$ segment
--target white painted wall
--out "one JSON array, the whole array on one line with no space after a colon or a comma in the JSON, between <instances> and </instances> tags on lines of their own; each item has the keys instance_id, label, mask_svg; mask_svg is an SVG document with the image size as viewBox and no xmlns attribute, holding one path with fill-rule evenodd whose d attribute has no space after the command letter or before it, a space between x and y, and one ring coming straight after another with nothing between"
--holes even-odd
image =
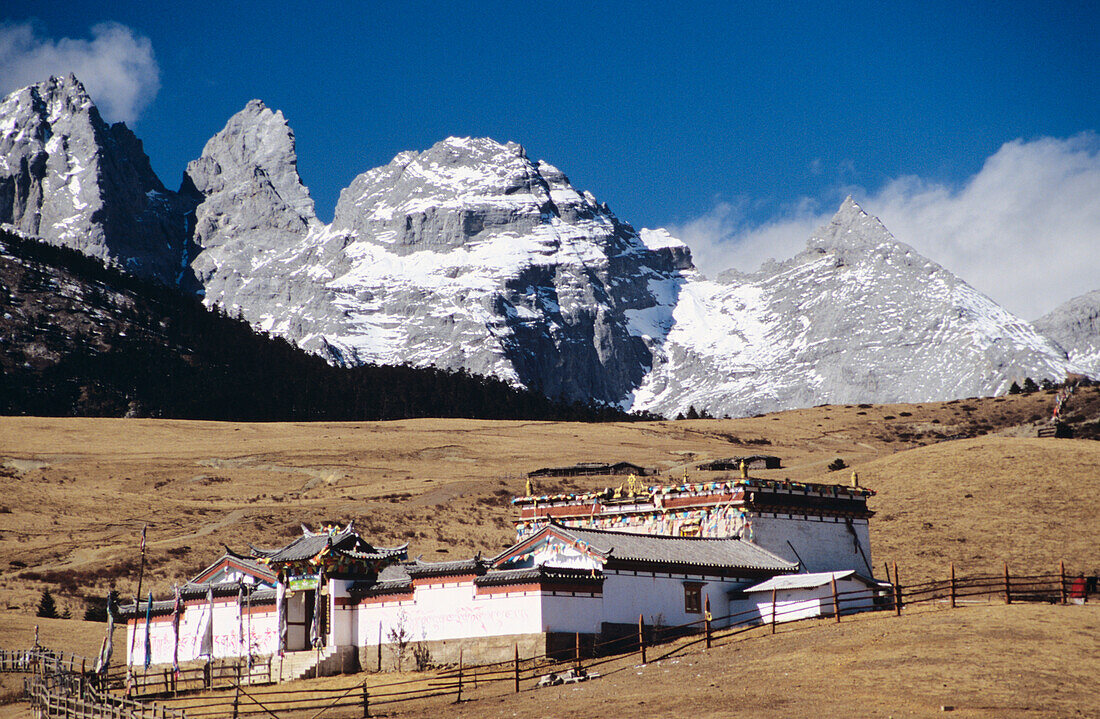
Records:
<instances>
[{"instance_id":1,"label":"white painted wall","mask_svg":"<svg viewBox=\"0 0 1100 719\"><path fill-rule=\"evenodd\" d=\"M688 613L685 609L685 582L704 582L701 591L701 610L705 605L705 599L709 595L712 615L719 618L729 612L728 591L739 582L735 579L694 575L674 574L670 577L668 573L640 573L636 576L631 572L608 572L604 584L603 621L614 623L636 623L640 612L648 624L664 623L667 627L702 620L703 613Z\"/></svg>"},{"instance_id":2,"label":"white painted wall","mask_svg":"<svg viewBox=\"0 0 1100 719\"><path fill-rule=\"evenodd\" d=\"M564 594L543 593L541 597L542 622L540 630L545 632L586 633L594 634L600 631L603 618L604 598L599 595L568 596Z\"/></svg>"},{"instance_id":3,"label":"white painted wall","mask_svg":"<svg viewBox=\"0 0 1100 719\"><path fill-rule=\"evenodd\" d=\"M390 643L390 632L403 623L413 640L442 640L469 637L541 632L541 613L538 592L522 592L476 596L473 582L467 581L461 583L435 584L416 587L414 601L395 601L363 603L357 607L357 645L362 646L376 645L378 641L378 627L381 622L383 643Z\"/></svg>"},{"instance_id":4,"label":"white painted wall","mask_svg":"<svg viewBox=\"0 0 1100 719\"><path fill-rule=\"evenodd\" d=\"M490 594L478 594L471 580L458 583L440 583L416 586L413 601L396 599L384 602L365 602L358 605L355 620L357 646L377 645L380 623L383 643L390 643L391 630L396 630L402 622L412 640L434 641L474 637L502 636L546 632L599 632L603 603L599 595L579 595L533 591L497 592Z\"/></svg>"},{"instance_id":5,"label":"white painted wall","mask_svg":"<svg viewBox=\"0 0 1100 719\"><path fill-rule=\"evenodd\" d=\"M803 561L803 571L812 573L853 569L865 576L871 576L873 565L870 550L868 521L864 519L853 519L853 526L863 551L862 555L856 547L853 536L843 518L809 518L787 515L757 515L752 518L752 541L757 545L791 562Z\"/></svg>"},{"instance_id":6,"label":"white painted wall","mask_svg":"<svg viewBox=\"0 0 1100 719\"><path fill-rule=\"evenodd\" d=\"M235 600L215 601L213 614L214 622L213 658L247 656L250 650L249 643L251 638L251 652L256 655L267 655L277 652L277 619L274 606L252 613L250 622L247 610L242 618ZM200 655L202 639L210 609L206 602L185 606L180 623L178 658L180 662L204 658ZM150 628L151 664L170 664L173 660L174 632L170 616L153 617ZM127 658L130 663L143 664L145 655L145 622L143 616L134 624L127 624Z\"/></svg>"},{"instance_id":7,"label":"white painted wall","mask_svg":"<svg viewBox=\"0 0 1100 719\"><path fill-rule=\"evenodd\" d=\"M780 623L821 616L835 616L831 583L817 587L780 590L776 591L776 602L775 606L776 622ZM861 581L850 579L837 580L838 601L841 615L872 610L872 591ZM770 624L772 616L771 592L755 592L750 595L757 608L762 622Z\"/></svg>"}]
</instances>

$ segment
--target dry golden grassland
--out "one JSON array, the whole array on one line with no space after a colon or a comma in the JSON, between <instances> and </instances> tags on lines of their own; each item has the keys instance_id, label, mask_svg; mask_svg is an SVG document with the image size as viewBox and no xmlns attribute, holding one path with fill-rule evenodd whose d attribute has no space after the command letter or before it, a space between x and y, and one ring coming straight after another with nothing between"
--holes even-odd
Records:
<instances>
[{"instance_id":1,"label":"dry golden grassland","mask_svg":"<svg viewBox=\"0 0 1100 719\"><path fill-rule=\"evenodd\" d=\"M300 526L352 521L381 546L410 542L410 553L428 558L456 558L499 551L512 540L510 497L523 491L528 470L589 460L632 462L661 470L658 482L705 481L725 476L693 469L702 460L759 452L781 456L785 468L752 472L767 478L848 483L851 471L829 472L825 465L841 456L878 495L871 500L874 562L898 561L904 579L942 578L953 560L961 571L999 571L1004 560L1016 571L1052 571L1063 558L1071 571L1095 572L1100 564L1096 546L1095 497L1100 486L1100 442L1013 437L1030 421L1050 412L1051 394L1036 395L912 405L821 407L733 420L598 424L440 420L364 423L278 423L254 424L118 419L0 418L0 611L30 612L45 585L74 616L83 615L82 595L103 595L111 584L130 597L136 588L138 536L147 522L149 550L145 587L161 594L219 556L223 542L238 550L281 545L300 533ZM621 478L580 478L537 482L539 493L600 488ZM939 441L943 436L998 431L968 440Z\"/></svg>"},{"instance_id":2,"label":"dry golden grassland","mask_svg":"<svg viewBox=\"0 0 1100 719\"><path fill-rule=\"evenodd\" d=\"M84 596L102 596L111 585L130 598L136 589L138 536L148 523L149 553L144 587L161 596L219 556L224 542L236 549L281 545L300 533L299 525L353 521L379 546L410 542L410 554L439 559L494 553L512 541L510 497L523 491L528 470L583 461L628 461L661 470L654 482L709 481L726 475L694 470L698 461L762 452L782 457L784 468L752 472L765 478L848 483L851 469L830 473L825 466L840 456L859 473L860 483L873 489L872 549L876 566L896 560L904 583L944 578L951 561L961 574L999 572L1006 560L1014 573L1051 572L1063 558L1070 572L1100 571L1095 497L1100 489L1100 441L1033 438L1035 421L1049 415L1052 394L890 406L827 406L742 419L608 424L426 420L379 423L249 424L152 420L0 418L0 647L26 647L40 622L44 644L94 657L104 625L72 620L35 620L33 610L43 586L52 589L61 609L82 617ZM551 701L560 716L656 716L671 712L681 697L700 716L808 715L836 711L849 715L922 715L955 702L962 716L1068 716L1075 705L1096 707L1097 606L1061 608L997 605L952 613L916 612L896 621L863 620L733 644L707 654L624 671L582 687L545 690L503 700L502 717ZM537 482L539 493L601 488L622 478L584 477ZM457 715L496 711L497 698L456 709ZM1100 387L1080 391L1074 401L1100 399Z\"/></svg>"},{"instance_id":3,"label":"dry golden grassland","mask_svg":"<svg viewBox=\"0 0 1100 719\"><path fill-rule=\"evenodd\" d=\"M940 606L908 610L901 618L888 614L857 615L837 625L828 619L782 627L774 637L764 628L706 650L698 646L654 662L657 652L651 649L649 665L639 666L637 655L604 668L599 680L502 695L500 686L492 690L497 696L450 708L447 716L474 719L549 716L564 718L613 717L728 717L769 719L773 717L942 717L946 706L957 717L1094 717L1100 715L1100 679L1100 605L1070 606L995 604L950 610ZM412 707L406 715L423 715Z\"/></svg>"}]
</instances>

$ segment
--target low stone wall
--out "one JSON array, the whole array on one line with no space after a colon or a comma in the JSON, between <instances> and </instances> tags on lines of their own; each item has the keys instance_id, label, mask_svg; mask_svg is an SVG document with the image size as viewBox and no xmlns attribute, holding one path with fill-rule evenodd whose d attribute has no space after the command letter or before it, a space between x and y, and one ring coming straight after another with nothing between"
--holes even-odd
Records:
<instances>
[{"instance_id":1,"label":"low stone wall","mask_svg":"<svg viewBox=\"0 0 1100 719\"><path fill-rule=\"evenodd\" d=\"M513 660L517 646L521 659L544 654L547 650L547 634L532 634L510 635L412 642L406 648L403 666L406 670L415 668L414 649L418 644L428 651L431 665L458 664L460 653L464 664L480 664ZM378 644L357 648L357 656L360 667L366 671L377 671L379 662L378 655ZM394 671L397 667L397 652L395 644L382 644L381 671Z\"/></svg>"}]
</instances>

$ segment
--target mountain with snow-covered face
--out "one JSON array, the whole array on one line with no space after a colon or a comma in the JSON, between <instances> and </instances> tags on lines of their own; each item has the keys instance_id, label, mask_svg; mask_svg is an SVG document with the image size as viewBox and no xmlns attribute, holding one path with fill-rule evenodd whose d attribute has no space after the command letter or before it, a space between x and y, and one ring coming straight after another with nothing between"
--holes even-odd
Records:
<instances>
[{"instance_id":1,"label":"mountain with snow-covered face","mask_svg":"<svg viewBox=\"0 0 1100 719\"><path fill-rule=\"evenodd\" d=\"M726 273L715 281L699 280L684 286L674 311L672 328L650 372L634 394L632 407L672 415L690 406L716 414L748 414L827 403L914 402L1003 393L1014 379L1049 377L1061 379L1072 368L1062 349L957 277L893 238L883 225L848 198L828 225L815 232L804 252L782 263L769 263L755 274Z\"/></svg>"},{"instance_id":2,"label":"mountain with snow-covered face","mask_svg":"<svg viewBox=\"0 0 1100 719\"><path fill-rule=\"evenodd\" d=\"M298 174L294 135L282 114L253 100L206 144L200 157L188 165L179 194L163 190L133 134L122 125L106 126L74 77L35 85L8 96L0 106L0 222L122 264L147 275L197 288L208 302L341 364L381 363L444 367L491 375L568 400L595 400L672 416L691 407L717 415L739 415L825 403L919 401L998 393L1024 377L1057 379L1084 368L1057 345L942 268L902 243L849 199L802 253L752 274L729 272L710 281L694 270L688 248L662 230L636 230L546 162L530 160L521 146L482 138L449 138L421 152L402 152L387 165L363 173L342 193L331 224L318 220L309 192Z\"/></svg>"},{"instance_id":3,"label":"mountain with snow-covered face","mask_svg":"<svg viewBox=\"0 0 1100 719\"><path fill-rule=\"evenodd\" d=\"M1034 322L1035 327L1047 337L1058 343L1068 354L1070 360L1088 374L1094 377L1100 377L1100 290L1095 290L1068 301Z\"/></svg>"},{"instance_id":4,"label":"mountain with snow-covered face","mask_svg":"<svg viewBox=\"0 0 1100 719\"><path fill-rule=\"evenodd\" d=\"M319 223L295 169L292 136L282 117L254 102L233 118L187 170L202 199L196 211L196 240L203 249L192 263L210 301L241 311L251 322L347 365L368 362L431 365L492 375L565 398L619 403L643 378L651 364L650 338L636 332L640 316L668 313L667 296L693 272L687 247L662 232L637 233L589 194L576 191L557 168L527 158L522 146L485 139L449 138L421 153L403 152L388 165L362 174L342 193L331 226ZM208 168L216 168L231 181L211 182Z\"/></svg>"},{"instance_id":5,"label":"mountain with snow-covered face","mask_svg":"<svg viewBox=\"0 0 1100 719\"><path fill-rule=\"evenodd\" d=\"M189 269L184 261L188 239L184 205L174 193L167 191L153 171L140 141L122 122L107 126L79 81L73 76L54 78L13 92L0 102L0 222L53 243L73 247L95 257L114 262L135 273L172 283L183 281Z\"/></svg>"}]
</instances>

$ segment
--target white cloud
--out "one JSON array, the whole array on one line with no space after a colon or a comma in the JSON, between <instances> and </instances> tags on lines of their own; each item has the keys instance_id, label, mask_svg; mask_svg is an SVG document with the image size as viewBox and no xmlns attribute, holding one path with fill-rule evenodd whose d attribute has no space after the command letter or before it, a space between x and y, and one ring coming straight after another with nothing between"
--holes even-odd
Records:
<instances>
[{"instance_id":1,"label":"white cloud","mask_svg":"<svg viewBox=\"0 0 1100 719\"><path fill-rule=\"evenodd\" d=\"M55 40L39 36L30 23L0 25L0 95L42 81L53 75L76 74L107 120L133 122L154 98L160 86L159 71L150 40L133 32L130 28L115 22L106 22L91 27L91 40L66 38Z\"/></svg>"},{"instance_id":2,"label":"white cloud","mask_svg":"<svg viewBox=\"0 0 1100 719\"><path fill-rule=\"evenodd\" d=\"M1100 137L1090 132L1064 139L1054 138L1008 142L986 161L981 170L957 188L911 176L894 179L873 193L857 188L837 188L836 198L851 192L868 213L878 216L895 237L942 265L1023 318L1034 319L1072 297L1100 288ZM742 205L719 203L703 217L669 230L691 245L699 267L709 275L730 267L745 271L755 270L766 258L785 259L803 249L812 231L829 220L840 201L834 198L835 205L824 207L808 198L766 223L753 225L745 220Z\"/></svg>"}]
</instances>

